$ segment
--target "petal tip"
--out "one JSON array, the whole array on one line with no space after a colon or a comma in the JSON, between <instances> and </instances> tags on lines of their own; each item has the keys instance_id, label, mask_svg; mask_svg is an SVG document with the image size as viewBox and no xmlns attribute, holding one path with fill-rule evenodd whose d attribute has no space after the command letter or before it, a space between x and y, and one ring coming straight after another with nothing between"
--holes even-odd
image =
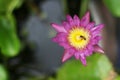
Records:
<instances>
[{"instance_id":1,"label":"petal tip","mask_svg":"<svg viewBox=\"0 0 120 80\"><path fill-rule=\"evenodd\" d=\"M79 17L75 14L73 18L77 18Z\"/></svg>"},{"instance_id":2,"label":"petal tip","mask_svg":"<svg viewBox=\"0 0 120 80\"><path fill-rule=\"evenodd\" d=\"M72 19L71 15L67 14L66 17L67 21L72 21Z\"/></svg>"},{"instance_id":3,"label":"petal tip","mask_svg":"<svg viewBox=\"0 0 120 80\"><path fill-rule=\"evenodd\" d=\"M51 23L52 27L58 32L67 32L64 28L64 27L54 23Z\"/></svg>"},{"instance_id":4,"label":"petal tip","mask_svg":"<svg viewBox=\"0 0 120 80\"><path fill-rule=\"evenodd\" d=\"M66 61L63 57L62 59L62 63L64 63Z\"/></svg>"},{"instance_id":5,"label":"petal tip","mask_svg":"<svg viewBox=\"0 0 120 80\"><path fill-rule=\"evenodd\" d=\"M90 12L88 11L85 13L88 15L90 15Z\"/></svg>"},{"instance_id":6,"label":"petal tip","mask_svg":"<svg viewBox=\"0 0 120 80\"><path fill-rule=\"evenodd\" d=\"M80 58L80 60L85 67L87 65L86 58L83 54L81 54L79 60Z\"/></svg>"},{"instance_id":7,"label":"petal tip","mask_svg":"<svg viewBox=\"0 0 120 80\"><path fill-rule=\"evenodd\" d=\"M105 53L103 49L98 45L95 45L94 47L94 51L100 53L104 54Z\"/></svg>"},{"instance_id":8,"label":"petal tip","mask_svg":"<svg viewBox=\"0 0 120 80\"><path fill-rule=\"evenodd\" d=\"M76 20L80 21L80 17L79 19L78 15L75 14L73 18L75 20Z\"/></svg>"},{"instance_id":9,"label":"petal tip","mask_svg":"<svg viewBox=\"0 0 120 80\"><path fill-rule=\"evenodd\" d=\"M100 53L103 54L105 53L104 50L100 49L102 50L98 52Z\"/></svg>"},{"instance_id":10,"label":"petal tip","mask_svg":"<svg viewBox=\"0 0 120 80\"><path fill-rule=\"evenodd\" d=\"M67 13L66 18L71 17L71 16L72 15L68 14Z\"/></svg>"},{"instance_id":11,"label":"petal tip","mask_svg":"<svg viewBox=\"0 0 120 80\"><path fill-rule=\"evenodd\" d=\"M85 12L87 13L82 17L81 22L81 26L85 26L89 23L90 19L90 13L89 12Z\"/></svg>"},{"instance_id":12,"label":"petal tip","mask_svg":"<svg viewBox=\"0 0 120 80\"><path fill-rule=\"evenodd\" d=\"M74 55L72 54L70 54L68 50L66 51L65 52L62 58L62 62L65 62L66 61Z\"/></svg>"},{"instance_id":13,"label":"petal tip","mask_svg":"<svg viewBox=\"0 0 120 80\"><path fill-rule=\"evenodd\" d=\"M85 17L91 18L90 17L90 12L88 10L84 16Z\"/></svg>"},{"instance_id":14,"label":"petal tip","mask_svg":"<svg viewBox=\"0 0 120 80\"><path fill-rule=\"evenodd\" d=\"M81 61L84 66L87 66L86 59L85 61Z\"/></svg>"},{"instance_id":15,"label":"petal tip","mask_svg":"<svg viewBox=\"0 0 120 80\"><path fill-rule=\"evenodd\" d=\"M86 68L87 64L88 63L86 63L82 65L84 65Z\"/></svg>"},{"instance_id":16,"label":"petal tip","mask_svg":"<svg viewBox=\"0 0 120 80\"><path fill-rule=\"evenodd\" d=\"M53 28L56 27L57 24L53 23L50 23L50 24Z\"/></svg>"},{"instance_id":17,"label":"petal tip","mask_svg":"<svg viewBox=\"0 0 120 80\"><path fill-rule=\"evenodd\" d=\"M100 24L97 26L103 28L105 25L104 24Z\"/></svg>"},{"instance_id":18,"label":"petal tip","mask_svg":"<svg viewBox=\"0 0 120 80\"><path fill-rule=\"evenodd\" d=\"M53 27L57 25L55 23L51 23L49 24Z\"/></svg>"},{"instance_id":19,"label":"petal tip","mask_svg":"<svg viewBox=\"0 0 120 80\"><path fill-rule=\"evenodd\" d=\"M106 25L105 24L101 24L102 28Z\"/></svg>"},{"instance_id":20,"label":"petal tip","mask_svg":"<svg viewBox=\"0 0 120 80\"><path fill-rule=\"evenodd\" d=\"M51 27L54 23L50 23Z\"/></svg>"},{"instance_id":21,"label":"petal tip","mask_svg":"<svg viewBox=\"0 0 120 80\"><path fill-rule=\"evenodd\" d=\"M63 63L69 59L70 58L66 58L64 55L62 58L62 63Z\"/></svg>"}]
</instances>

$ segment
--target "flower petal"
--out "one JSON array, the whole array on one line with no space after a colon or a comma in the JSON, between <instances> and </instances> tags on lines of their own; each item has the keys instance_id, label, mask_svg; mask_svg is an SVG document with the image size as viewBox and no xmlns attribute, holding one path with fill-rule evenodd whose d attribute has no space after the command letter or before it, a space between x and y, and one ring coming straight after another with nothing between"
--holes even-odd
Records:
<instances>
[{"instance_id":1,"label":"flower petal","mask_svg":"<svg viewBox=\"0 0 120 80\"><path fill-rule=\"evenodd\" d=\"M88 11L83 17L81 20L81 26L83 27L87 26L88 22L89 24L90 18L90 13Z\"/></svg>"},{"instance_id":2,"label":"flower petal","mask_svg":"<svg viewBox=\"0 0 120 80\"><path fill-rule=\"evenodd\" d=\"M55 42L59 42L57 43L62 42L66 42L67 41L66 36L67 38L67 34L63 32L58 32L60 33L57 33L56 37L53 38L54 43Z\"/></svg>"},{"instance_id":3,"label":"flower petal","mask_svg":"<svg viewBox=\"0 0 120 80\"><path fill-rule=\"evenodd\" d=\"M72 54L67 50L66 49L62 58L62 62L64 62L73 56L73 54Z\"/></svg>"},{"instance_id":4,"label":"flower petal","mask_svg":"<svg viewBox=\"0 0 120 80\"><path fill-rule=\"evenodd\" d=\"M69 21L70 26L73 27L74 26L74 22L71 16L69 15L66 16L68 23Z\"/></svg>"},{"instance_id":5,"label":"flower petal","mask_svg":"<svg viewBox=\"0 0 120 80\"><path fill-rule=\"evenodd\" d=\"M103 53L104 53L103 49L98 45L94 45L94 52Z\"/></svg>"},{"instance_id":6,"label":"flower petal","mask_svg":"<svg viewBox=\"0 0 120 80\"><path fill-rule=\"evenodd\" d=\"M98 31L100 32L101 30L104 26L104 24L100 24L91 29L93 32Z\"/></svg>"},{"instance_id":7,"label":"flower petal","mask_svg":"<svg viewBox=\"0 0 120 80\"><path fill-rule=\"evenodd\" d=\"M69 23L64 21L62 24L63 24L63 27L67 30L65 31L69 31L70 30L72 26L69 25Z\"/></svg>"},{"instance_id":8,"label":"flower petal","mask_svg":"<svg viewBox=\"0 0 120 80\"><path fill-rule=\"evenodd\" d=\"M74 24L77 26L80 26L80 20L78 16L76 15L74 15L73 20L74 20Z\"/></svg>"},{"instance_id":9,"label":"flower petal","mask_svg":"<svg viewBox=\"0 0 120 80\"><path fill-rule=\"evenodd\" d=\"M66 17L67 21L69 22L73 21L72 17L68 14Z\"/></svg>"},{"instance_id":10,"label":"flower petal","mask_svg":"<svg viewBox=\"0 0 120 80\"><path fill-rule=\"evenodd\" d=\"M86 66L86 59L84 55L85 54L80 54L80 58L79 58L83 65Z\"/></svg>"},{"instance_id":11,"label":"flower petal","mask_svg":"<svg viewBox=\"0 0 120 80\"><path fill-rule=\"evenodd\" d=\"M51 24L54 29L58 32L67 32L64 28L63 26L60 26L54 23Z\"/></svg>"},{"instance_id":12,"label":"flower petal","mask_svg":"<svg viewBox=\"0 0 120 80\"><path fill-rule=\"evenodd\" d=\"M92 50L88 50L86 47L86 50L84 52L85 56L89 56L92 55Z\"/></svg>"},{"instance_id":13,"label":"flower petal","mask_svg":"<svg viewBox=\"0 0 120 80\"><path fill-rule=\"evenodd\" d=\"M94 22L89 23L90 19L90 14L88 11L83 17L80 21L79 17L76 15L75 14L73 18L69 15L66 16L67 20L63 22L61 26L53 23L54 24L51 24L56 31L57 31L57 35L53 38L53 41L57 43L61 46L64 47L65 51L63 56L62 58L62 62L64 62L73 56L75 56L75 58L81 61L83 65L86 65L86 57L91 55L94 53L92 52L97 52L104 53L104 52L100 46L98 46L98 42L100 41L101 37L100 33L101 29L105 26L102 24L97 25L96 27ZM85 46L83 41L83 43L81 42L76 42L78 41L77 38L81 40L83 39L81 38L86 38L83 40L88 42L85 42ZM83 46L83 47L80 46L84 45ZM76 45L79 44L78 46Z\"/></svg>"},{"instance_id":14,"label":"flower petal","mask_svg":"<svg viewBox=\"0 0 120 80\"><path fill-rule=\"evenodd\" d=\"M90 22L92 23L88 23L88 26L87 24L86 29L88 29L88 30L94 27L95 23L96 22Z\"/></svg>"},{"instance_id":15,"label":"flower petal","mask_svg":"<svg viewBox=\"0 0 120 80\"><path fill-rule=\"evenodd\" d=\"M91 45L94 45L98 43L102 38L101 36L96 36L92 38L90 42Z\"/></svg>"},{"instance_id":16,"label":"flower petal","mask_svg":"<svg viewBox=\"0 0 120 80\"><path fill-rule=\"evenodd\" d=\"M74 55L77 60L80 58L80 53L78 52L77 51Z\"/></svg>"},{"instance_id":17,"label":"flower petal","mask_svg":"<svg viewBox=\"0 0 120 80\"><path fill-rule=\"evenodd\" d=\"M104 26L104 24L100 24L95 27L91 29L92 36L95 37L99 35L101 30Z\"/></svg>"}]
</instances>

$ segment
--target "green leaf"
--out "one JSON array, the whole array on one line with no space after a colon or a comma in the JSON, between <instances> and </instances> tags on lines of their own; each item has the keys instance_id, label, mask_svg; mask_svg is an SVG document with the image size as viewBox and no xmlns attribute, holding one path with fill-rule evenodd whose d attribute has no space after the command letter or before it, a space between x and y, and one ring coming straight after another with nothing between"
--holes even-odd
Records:
<instances>
[{"instance_id":1,"label":"green leaf","mask_svg":"<svg viewBox=\"0 0 120 80\"><path fill-rule=\"evenodd\" d=\"M76 60L71 60L65 63L58 71L57 75L57 79L54 80L103 80L109 76L109 74L113 69L111 64L105 55L97 54L95 54L87 58L87 66L83 66L81 62ZM50 80L52 80L51 77Z\"/></svg>"},{"instance_id":2,"label":"green leaf","mask_svg":"<svg viewBox=\"0 0 120 80\"><path fill-rule=\"evenodd\" d=\"M0 80L8 80L8 77L7 72L4 67L4 66L0 64Z\"/></svg>"},{"instance_id":3,"label":"green leaf","mask_svg":"<svg viewBox=\"0 0 120 80\"><path fill-rule=\"evenodd\" d=\"M7 13L5 12L10 13L15 9L13 8L15 8L19 6L21 4L23 0L0 0L0 13Z\"/></svg>"},{"instance_id":4,"label":"green leaf","mask_svg":"<svg viewBox=\"0 0 120 80\"><path fill-rule=\"evenodd\" d=\"M120 17L120 0L103 0L103 1L107 7L111 12L114 16Z\"/></svg>"},{"instance_id":5,"label":"green leaf","mask_svg":"<svg viewBox=\"0 0 120 80\"><path fill-rule=\"evenodd\" d=\"M15 26L15 22L13 16L11 15L5 15L3 16L4 15L0 16L0 48L2 52L2 54L3 54L8 57L16 56L18 53L20 49L20 42L16 34Z\"/></svg>"},{"instance_id":6,"label":"green leaf","mask_svg":"<svg viewBox=\"0 0 120 80\"><path fill-rule=\"evenodd\" d=\"M118 76L114 79L116 80L120 80L120 76Z\"/></svg>"}]
</instances>

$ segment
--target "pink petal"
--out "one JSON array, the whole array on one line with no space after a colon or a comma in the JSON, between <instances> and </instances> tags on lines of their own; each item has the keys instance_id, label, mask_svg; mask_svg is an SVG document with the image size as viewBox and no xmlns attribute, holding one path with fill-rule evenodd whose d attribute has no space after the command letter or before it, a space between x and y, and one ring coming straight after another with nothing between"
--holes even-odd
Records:
<instances>
[{"instance_id":1,"label":"pink petal","mask_svg":"<svg viewBox=\"0 0 120 80\"><path fill-rule=\"evenodd\" d=\"M67 31L69 31L70 30L72 26L69 25L69 23L64 21L63 23L62 23L64 27L66 30Z\"/></svg>"},{"instance_id":2,"label":"pink petal","mask_svg":"<svg viewBox=\"0 0 120 80\"><path fill-rule=\"evenodd\" d=\"M92 36L95 37L99 35L101 30L104 26L104 24L100 24L95 27L91 29Z\"/></svg>"},{"instance_id":3,"label":"pink petal","mask_svg":"<svg viewBox=\"0 0 120 80\"><path fill-rule=\"evenodd\" d=\"M64 28L63 26L60 26L54 23L51 24L54 29L58 32L67 32Z\"/></svg>"},{"instance_id":4,"label":"pink petal","mask_svg":"<svg viewBox=\"0 0 120 80\"><path fill-rule=\"evenodd\" d=\"M66 42L66 40L63 36L62 38L55 37L51 39L53 40L51 41L59 43L62 42Z\"/></svg>"},{"instance_id":5,"label":"pink petal","mask_svg":"<svg viewBox=\"0 0 120 80\"><path fill-rule=\"evenodd\" d=\"M65 51L65 52L62 58L62 62L64 62L73 56L74 55L68 52L70 51L66 50Z\"/></svg>"},{"instance_id":6,"label":"pink petal","mask_svg":"<svg viewBox=\"0 0 120 80\"><path fill-rule=\"evenodd\" d=\"M58 32L60 33L57 33L56 37L53 38L54 43L55 42L59 42L57 43L62 42L66 42L67 41L66 36L67 38L67 34L63 32Z\"/></svg>"},{"instance_id":7,"label":"pink petal","mask_svg":"<svg viewBox=\"0 0 120 80\"><path fill-rule=\"evenodd\" d=\"M88 29L88 30L94 27L95 23L96 22L90 22L92 23L88 23L88 26L87 24L86 29Z\"/></svg>"},{"instance_id":8,"label":"pink petal","mask_svg":"<svg viewBox=\"0 0 120 80\"><path fill-rule=\"evenodd\" d=\"M100 31L104 26L104 24L100 24L91 29L93 32L97 31L101 32Z\"/></svg>"},{"instance_id":9,"label":"pink petal","mask_svg":"<svg viewBox=\"0 0 120 80\"><path fill-rule=\"evenodd\" d=\"M97 41L101 40L103 38L101 36L97 36L92 39L95 39Z\"/></svg>"},{"instance_id":10,"label":"pink petal","mask_svg":"<svg viewBox=\"0 0 120 80\"><path fill-rule=\"evenodd\" d=\"M90 56L92 54L92 50L88 50L86 47L85 53L84 51L85 56Z\"/></svg>"},{"instance_id":11,"label":"pink petal","mask_svg":"<svg viewBox=\"0 0 120 80\"><path fill-rule=\"evenodd\" d=\"M80 20L78 16L76 15L74 15L73 19L76 26L80 26Z\"/></svg>"},{"instance_id":12,"label":"pink petal","mask_svg":"<svg viewBox=\"0 0 120 80\"><path fill-rule=\"evenodd\" d=\"M75 49L71 47L72 48L69 48L70 53L74 54L76 50Z\"/></svg>"},{"instance_id":13,"label":"pink petal","mask_svg":"<svg viewBox=\"0 0 120 80\"><path fill-rule=\"evenodd\" d=\"M80 59L83 65L86 66L86 59L84 55L85 54L81 54L79 59Z\"/></svg>"},{"instance_id":14,"label":"pink petal","mask_svg":"<svg viewBox=\"0 0 120 80\"><path fill-rule=\"evenodd\" d=\"M91 31L92 37L96 37L96 36L100 35L100 31L93 31L92 33Z\"/></svg>"},{"instance_id":15,"label":"pink petal","mask_svg":"<svg viewBox=\"0 0 120 80\"><path fill-rule=\"evenodd\" d=\"M90 42L87 46L87 50L89 51L93 50L93 47Z\"/></svg>"},{"instance_id":16,"label":"pink petal","mask_svg":"<svg viewBox=\"0 0 120 80\"><path fill-rule=\"evenodd\" d=\"M74 55L77 60L80 58L80 53L78 52L77 51Z\"/></svg>"},{"instance_id":17,"label":"pink petal","mask_svg":"<svg viewBox=\"0 0 120 80\"><path fill-rule=\"evenodd\" d=\"M100 35L100 30L98 31L92 31L91 33L92 37L95 37Z\"/></svg>"},{"instance_id":18,"label":"pink petal","mask_svg":"<svg viewBox=\"0 0 120 80\"><path fill-rule=\"evenodd\" d=\"M69 15L67 15L66 18L68 22L69 22L73 21L72 17Z\"/></svg>"},{"instance_id":19,"label":"pink petal","mask_svg":"<svg viewBox=\"0 0 120 80\"><path fill-rule=\"evenodd\" d=\"M59 40L59 41L63 42L67 41L66 36L67 38L67 34L63 32L59 32L59 34L58 32L56 36Z\"/></svg>"},{"instance_id":20,"label":"pink petal","mask_svg":"<svg viewBox=\"0 0 120 80\"><path fill-rule=\"evenodd\" d=\"M81 26L83 27L87 26L88 22L89 24L90 18L90 13L88 11L83 17L81 20Z\"/></svg>"},{"instance_id":21,"label":"pink petal","mask_svg":"<svg viewBox=\"0 0 120 80\"><path fill-rule=\"evenodd\" d=\"M86 54L83 56L88 56L92 55L93 51L93 46L90 42L85 49L83 53Z\"/></svg>"},{"instance_id":22,"label":"pink petal","mask_svg":"<svg viewBox=\"0 0 120 80\"><path fill-rule=\"evenodd\" d=\"M68 23L69 21L70 26L74 27L72 26L74 26L74 22L71 16L69 15L66 16Z\"/></svg>"},{"instance_id":23,"label":"pink petal","mask_svg":"<svg viewBox=\"0 0 120 80\"><path fill-rule=\"evenodd\" d=\"M104 53L103 49L98 45L95 45L94 48L94 52L103 53Z\"/></svg>"},{"instance_id":24,"label":"pink petal","mask_svg":"<svg viewBox=\"0 0 120 80\"><path fill-rule=\"evenodd\" d=\"M94 38L94 35L90 42L90 44L92 44L93 45L98 43L102 38L101 36L95 36Z\"/></svg>"}]
</instances>

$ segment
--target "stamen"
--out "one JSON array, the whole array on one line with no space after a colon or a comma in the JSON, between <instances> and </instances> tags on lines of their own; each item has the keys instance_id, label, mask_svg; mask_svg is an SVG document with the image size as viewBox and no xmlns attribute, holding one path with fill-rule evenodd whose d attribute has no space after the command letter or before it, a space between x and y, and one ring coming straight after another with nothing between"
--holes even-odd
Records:
<instances>
[{"instance_id":1,"label":"stamen","mask_svg":"<svg viewBox=\"0 0 120 80\"><path fill-rule=\"evenodd\" d=\"M75 28L71 30L70 31L69 35L68 36L68 40L71 46L75 47L77 49L81 49L85 48L89 41L89 36L90 36L89 32L86 32L88 31L83 28L76 28L78 27Z\"/></svg>"}]
</instances>

